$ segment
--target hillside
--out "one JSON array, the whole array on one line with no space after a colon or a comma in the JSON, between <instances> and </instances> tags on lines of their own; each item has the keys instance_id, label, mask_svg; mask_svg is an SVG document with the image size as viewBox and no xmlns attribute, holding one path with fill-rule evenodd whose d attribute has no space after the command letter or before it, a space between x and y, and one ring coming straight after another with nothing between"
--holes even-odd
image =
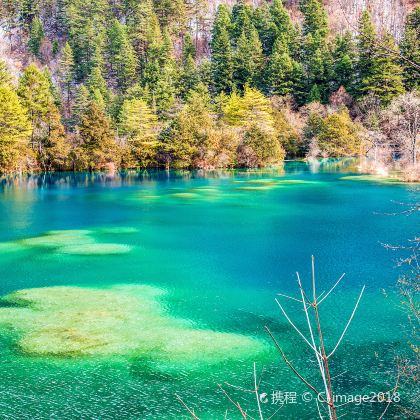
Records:
<instances>
[{"instance_id":1,"label":"hillside","mask_svg":"<svg viewBox=\"0 0 420 420\"><path fill-rule=\"evenodd\" d=\"M404 93L419 89L420 9L403 0L331 1L324 4L319 0L256 2L238 1L221 2L201 0L93 0L87 3L81 0L10 0L1 4L0 85L4 103L0 113L4 130L0 135L0 170L5 171L170 167L181 168L251 167L278 164L284 157L327 156L350 156L368 153L382 138L380 147L388 158L396 153L416 162L417 143L401 135L401 129L382 112ZM417 100L415 95L407 97L410 102Z\"/></svg>"}]
</instances>

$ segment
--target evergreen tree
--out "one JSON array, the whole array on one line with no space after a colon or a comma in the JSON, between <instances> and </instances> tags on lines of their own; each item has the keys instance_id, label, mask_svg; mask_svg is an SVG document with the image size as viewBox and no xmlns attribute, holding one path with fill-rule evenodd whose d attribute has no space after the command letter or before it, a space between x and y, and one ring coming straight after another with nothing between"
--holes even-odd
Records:
<instances>
[{"instance_id":1,"label":"evergreen tree","mask_svg":"<svg viewBox=\"0 0 420 420\"><path fill-rule=\"evenodd\" d=\"M359 52L358 71L358 94L361 96L370 94L381 100L382 104L386 104L390 102L392 98L404 92L402 80L402 70L397 61L398 51L393 39L388 33L378 42L377 38L369 13L364 12L361 18L359 30L358 48Z\"/></svg>"},{"instance_id":2,"label":"evergreen tree","mask_svg":"<svg viewBox=\"0 0 420 420\"><path fill-rule=\"evenodd\" d=\"M316 102L321 102L321 92L319 87L317 84L313 84L309 93L307 102L308 101L309 103Z\"/></svg>"},{"instance_id":3,"label":"evergreen tree","mask_svg":"<svg viewBox=\"0 0 420 420\"><path fill-rule=\"evenodd\" d=\"M183 0L153 0L154 9L159 19L160 23L162 27L171 27L176 26L173 30L180 29L184 29L186 18L186 11L185 4Z\"/></svg>"},{"instance_id":4,"label":"evergreen tree","mask_svg":"<svg viewBox=\"0 0 420 420\"><path fill-rule=\"evenodd\" d=\"M104 78L101 70L99 66L94 66L87 80L86 84L92 96L96 92L97 97L99 93L102 96L103 100L108 101L109 99L109 94L106 80Z\"/></svg>"},{"instance_id":5,"label":"evergreen tree","mask_svg":"<svg viewBox=\"0 0 420 420\"><path fill-rule=\"evenodd\" d=\"M229 11L225 5L220 5L217 11L212 32L211 47L211 68L213 83L213 85L217 93L223 92L230 93L233 87L233 77L234 65L230 39L229 34L231 22Z\"/></svg>"},{"instance_id":6,"label":"evergreen tree","mask_svg":"<svg viewBox=\"0 0 420 420\"><path fill-rule=\"evenodd\" d=\"M7 66L5 62L1 60L0 61L0 85L10 85L12 81L12 78L10 74Z\"/></svg>"},{"instance_id":7,"label":"evergreen tree","mask_svg":"<svg viewBox=\"0 0 420 420\"><path fill-rule=\"evenodd\" d=\"M78 130L80 142L80 153L79 160L82 166L90 171L106 169L108 165L114 164L119 165L118 150L114 134L110 126L110 122L106 116L94 102L91 102L81 118L80 124L78 126Z\"/></svg>"},{"instance_id":8,"label":"evergreen tree","mask_svg":"<svg viewBox=\"0 0 420 420\"><path fill-rule=\"evenodd\" d=\"M33 55L40 58L40 50L42 43L44 39L44 31L42 23L40 19L37 17L31 22L31 27L28 44L28 48Z\"/></svg>"},{"instance_id":9,"label":"evergreen tree","mask_svg":"<svg viewBox=\"0 0 420 420\"><path fill-rule=\"evenodd\" d=\"M326 38L328 31L328 22L327 15L325 9L322 4L321 0L300 0L300 9L304 17L303 26L303 31L305 36L311 34L316 41Z\"/></svg>"},{"instance_id":10,"label":"evergreen tree","mask_svg":"<svg viewBox=\"0 0 420 420\"><path fill-rule=\"evenodd\" d=\"M47 115L51 107L54 107L54 99L51 92L50 83L43 73L38 68L35 64L30 64L24 71L19 80L19 84L17 92L23 105L26 109L33 128L32 136L31 138L32 146L36 151L39 147L39 144L42 140L44 136L44 128L47 121Z\"/></svg>"},{"instance_id":11,"label":"evergreen tree","mask_svg":"<svg viewBox=\"0 0 420 420\"><path fill-rule=\"evenodd\" d=\"M117 81L119 87L124 90L135 83L136 79L137 61L134 49L129 40L125 26L118 22L118 20L114 19L108 35L109 42L108 47L110 56L109 61L111 65L112 72Z\"/></svg>"},{"instance_id":12,"label":"evergreen tree","mask_svg":"<svg viewBox=\"0 0 420 420\"><path fill-rule=\"evenodd\" d=\"M191 36L189 34L185 37L184 41L182 53L182 63L181 74L179 80L179 92L181 97L185 98L190 90L197 86L200 80L198 70L195 61L196 51L194 46L192 40Z\"/></svg>"},{"instance_id":13,"label":"evergreen tree","mask_svg":"<svg viewBox=\"0 0 420 420\"><path fill-rule=\"evenodd\" d=\"M195 161L200 157L200 150L205 142L209 132L213 126L214 122L211 114L210 99L208 92L205 88L198 86L198 89L190 92L187 98L186 103L177 116L170 128L169 135L163 139L162 152L166 167L189 168L195 166Z\"/></svg>"},{"instance_id":14,"label":"evergreen tree","mask_svg":"<svg viewBox=\"0 0 420 420\"><path fill-rule=\"evenodd\" d=\"M124 164L139 167L147 167L157 164L157 148L160 144L157 140L157 116L143 99L130 99L124 101L119 118L119 133L127 139L126 147L127 151L125 158L126 163Z\"/></svg>"},{"instance_id":15,"label":"evergreen tree","mask_svg":"<svg viewBox=\"0 0 420 420\"><path fill-rule=\"evenodd\" d=\"M127 26L128 34L140 63L140 72L143 73L144 66L147 59L146 55L150 47L154 48L162 43L162 35L159 21L154 9L152 0L145 0L141 2L137 2L132 6L131 10L127 11Z\"/></svg>"},{"instance_id":16,"label":"evergreen tree","mask_svg":"<svg viewBox=\"0 0 420 420\"><path fill-rule=\"evenodd\" d=\"M90 95L89 91L84 84L80 84L76 92L72 108L72 118L71 122L73 127L79 124L82 116L86 111L90 103Z\"/></svg>"},{"instance_id":17,"label":"evergreen tree","mask_svg":"<svg viewBox=\"0 0 420 420\"><path fill-rule=\"evenodd\" d=\"M53 155L58 149L62 149L63 135L58 135L59 132L64 133L64 129L61 124L60 115L56 105L49 73L41 72L35 64L31 64L25 70L19 80L18 93L22 103L27 110L32 125L31 146L37 158L38 164L42 170L52 170ZM47 151L51 148L52 152Z\"/></svg>"},{"instance_id":18,"label":"evergreen tree","mask_svg":"<svg viewBox=\"0 0 420 420\"><path fill-rule=\"evenodd\" d=\"M333 60L330 49L325 41L320 42L310 34L305 37L305 62L306 80L307 92L310 92L314 85L316 85L319 92L321 101L326 103L332 90L331 80L333 79Z\"/></svg>"},{"instance_id":19,"label":"evergreen tree","mask_svg":"<svg viewBox=\"0 0 420 420\"><path fill-rule=\"evenodd\" d=\"M245 0L238 0L234 6L232 10L231 27L231 34L233 43L236 44L236 43L242 34L242 32L245 32L246 36L249 36L251 29L253 26L252 22L253 14L253 10L251 6L247 4Z\"/></svg>"},{"instance_id":20,"label":"evergreen tree","mask_svg":"<svg viewBox=\"0 0 420 420\"><path fill-rule=\"evenodd\" d=\"M261 79L264 61L261 43L256 29L251 25L248 37L244 29L237 42L237 44L234 59L234 79L236 87L243 91L245 85L249 84L251 86L258 86Z\"/></svg>"},{"instance_id":21,"label":"evergreen tree","mask_svg":"<svg viewBox=\"0 0 420 420\"><path fill-rule=\"evenodd\" d=\"M286 41L288 49L293 40L294 35L294 28L290 16L288 12L284 6L282 0L274 0L270 8L270 13L274 24L276 29L276 39L281 37Z\"/></svg>"},{"instance_id":22,"label":"evergreen tree","mask_svg":"<svg viewBox=\"0 0 420 420\"><path fill-rule=\"evenodd\" d=\"M333 71L334 75L333 79L334 83L332 90L336 91L342 86L352 95L355 91L355 87L356 79L355 81L356 65L356 53L352 35L348 32L342 36L338 35L335 39L333 53L334 67Z\"/></svg>"},{"instance_id":23,"label":"evergreen tree","mask_svg":"<svg viewBox=\"0 0 420 420\"><path fill-rule=\"evenodd\" d=\"M405 86L409 90L420 88L420 71L418 66L420 65L420 6L417 6L408 16L406 21L404 33L400 45L401 54L406 59L402 59L400 63L403 68L403 77ZM416 62L417 66L411 65Z\"/></svg>"},{"instance_id":24,"label":"evergreen tree","mask_svg":"<svg viewBox=\"0 0 420 420\"><path fill-rule=\"evenodd\" d=\"M43 142L43 146L37 154L37 159L43 171L62 170L66 168L66 163L70 149L64 128L61 122L60 114L57 108L53 106L49 110L46 116L47 125L45 139Z\"/></svg>"},{"instance_id":25,"label":"evergreen tree","mask_svg":"<svg viewBox=\"0 0 420 420\"><path fill-rule=\"evenodd\" d=\"M267 56L271 54L272 50L275 40L278 35L278 30L271 14L270 9L265 2L263 5L255 9L253 14L252 21L259 35L261 41L264 54Z\"/></svg>"},{"instance_id":26,"label":"evergreen tree","mask_svg":"<svg viewBox=\"0 0 420 420\"><path fill-rule=\"evenodd\" d=\"M270 57L268 66L266 79L268 82L268 93L278 95L286 95L292 92L293 86L293 69L294 71L293 61L290 56L284 40L278 38L274 45L273 52Z\"/></svg>"},{"instance_id":27,"label":"evergreen tree","mask_svg":"<svg viewBox=\"0 0 420 420\"><path fill-rule=\"evenodd\" d=\"M68 111L70 107L71 91L74 80L74 62L73 53L69 43L67 41L63 49L59 62L59 69L58 71L59 75L59 79L62 91L65 92L66 98L66 107Z\"/></svg>"},{"instance_id":28,"label":"evergreen tree","mask_svg":"<svg viewBox=\"0 0 420 420\"><path fill-rule=\"evenodd\" d=\"M16 93L11 87L3 83L0 86L0 173L19 171L23 170L24 159L28 153L27 146L32 130L31 124L28 118L26 109L22 106Z\"/></svg>"}]
</instances>

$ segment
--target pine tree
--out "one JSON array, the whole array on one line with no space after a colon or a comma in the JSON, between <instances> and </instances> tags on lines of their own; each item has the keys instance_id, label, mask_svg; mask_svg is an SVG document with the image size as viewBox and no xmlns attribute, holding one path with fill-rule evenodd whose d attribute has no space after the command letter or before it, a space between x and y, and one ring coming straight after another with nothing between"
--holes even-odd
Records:
<instances>
[{"instance_id":1,"label":"pine tree","mask_svg":"<svg viewBox=\"0 0 420 420\"><path fill-rule=\"evenodd\" d=\"M100 94L105 101L109 101L109 94L106 80L104 78L101 70L99 66L93 67L91 72L87 79L86 85L91 93L92 94L96 91L96 95Z\"/></svg>"},{"instance_id":2,"label":"pine tree","mask_svg":"<svg viewBox=\"0 0 420 420\"><path fill-rule=\"evenodd\" d=\"M285 41L278 37L274 45L273 51L270 57L267 70L267 75L266 79L268 83L268 93L276 95L286 95L292 92L293 86L293 62L289 54Z\"/></svg>"},{"instance_id":3,"label":"pine tree","mask_svg":"<svg viewBox=\"0 0 420 420\"><path fill-rule=\"evenodd\" d=\"M326 12L320 0L300 0L300 9L304 17L303 25L303 29L304 35L311 34L315 40L323 39L327 36L328 32L328 21Z\"/></svg>"},{"instance_id":4,"label":"pine tree","mask_svg":"<svg viewBox=\"0 0 420 420\"><path fill-rule=\"evenodd\" d=\"M157 117L145 101L141 99L132 99L128 100L125 100L122 107L119 120L119 132L130 139L136 139L154 137L156 133Z\"/></svg>"},{"instance_id":5,"label":"pine tree","mask_svg":"<svg viewBox=\"0 0 420 420\"><path fill-rule=\"evenodd\" d=\"M137 2L126 12L127 18L127 28L128 34L140 63L140 72L143 72L147 52L150 46L155 45L160 45L162 42L162 35L159 21L153 7L153 0L145 0L141 2Z\"/></svg>"},{"instance_id":6,"label":"pine tree","mask_svg":"<svg viewBox=\"0 0 420 420\"><path fill-rule=\"evenodd\" d=\"M11 87L3 83L0 86L0 173L19 171L23 169L24 160L28 152L27 146L32 130L31 124L28 118L26 109L22 106L16 93Z\"/></svg>"},{"instance_id":7,"label":"pine tree","mask_svg":"<svg viewBox=\"0 0 420 420\"><path fill-rule=\"evenodd\" d=\"M37 154L37 159L43 171L62 170L66 168L66 163L70 149L70 147L67 141L65 130L61 122L60 114L57 108L53 106L49 110L46 116L47 126L47 131L43 146Z\"/></svg>"},{"instance_id":8,"label":"pine tree","mask_svg":"<svg viewBox=\"0 0 420 420\"><path fill-rule=\"evenodd\" d=\"M420 71L418 66L413 66L411 63L417 63L419 66L420 60L420 6L417 6L408 16L406 21L404 33L400 45L401 54L406 59L402 59L400 63L403 68L403 77L405 86L409 90L420 88Z\"/></svg>"},{"instance_id":9,"label":"pine tree","mask_svg":"<svg viewBox=\"0 0 420 420\"><path fill-rule=\"evenodd\" d=\"M244 29L238 40L234 58L234 79L236 87L242 91L247 83L251 86L258 86L261 79L264 61L261 43L256 29L252 25L248 37Z\"/></svg>"},{"instance_id":10,"label":"pine tree","mask_svg":"<svg viewBox=\"0 0 420 420\"><path fill-rule=\"evenodd\" d=\"M259 35L262 45L263 50L265 57L271 54L274 43L278 35L278 30L271 14L270 9L265 2L263 5L255 9L253 14L252 21Z\"/></svg>"},{"instance_id":11,"label":"pine tree","mask_svg":"<svg viewBox=\"0 0 420 420\"><path fill-rule=\"evenodd\" d=\"M393 97L404 92L404 87L402 81L402 70L397 61L398 54L398 50L392 37L387 34L378 42L377 36L374 29L369 13L366 12L362 15L359 27L358 49L359 53L358 70L358 92L359 96L370 94L378 98L385 105L391 101Z\"/></svg>"},{"instance_id":12,"label":"pine tree","mask_svg":"<svg viewBox=\"0 0 420 420\"><path fill-rule=\"evenodd\" d=\"M106 116L93 101L91 102L82 116L78 129L81 155L79 157L81 164L90 171L97 170L106 169L108 164L119 164L118 154L118 150L114 134L110 126L110 122Z\"/></svg>"},{"instance_id":13,"label":"pine tree","mask_svg":"<svg viewBox=\"0 0 420 420\"><path fill-rule=\"evenodd\" d=\"M7 66L5 62L1 60L0 61L0 85L10 85L12 81L12 78L9 71Z\"/></svg>"},{"instance_id":14,"label":"pine tree","mask_svg":"<svg viewBox=\"0 0 420 420\"><path fill-rule=\"evenodd\" d=\"M183 29L185 24L186 18L186 11L185 4L183 0L153 0L154 8L159 19L160 23L162 27L170 27L177 26L173 29Z\"/></svg>"},{"instance_id":15,"label":"pine tree","mask_svg":"<svg viewBox=\"0 0 420 420\"><path fill-rule=\"evenodd\" d=\"M63 48L59 63L59 69L58 71L59 75L59 79L62 91L65 92L66 98L66 108L68 113L70 108L71 92L72 87L74 80L74 62L73 53L69 43L67 41Z\"/></svg>"},{"instance_id":16,"label":"pine tree","mask_svg":"<svg viewBox=\"0 0 420 420\"><path fill-rule=\"evenodd\" d=\"M234 6L233 5L231 23L232 21L231 30L231 34L233 43L236 44L236 43L242 34L242 32L245 32L246 36L249 36L252 26L253 10L251 6L247 4L244 0L238 0Z\"/></svg>"},{"instance_id":17,"label":"pine tree","mask_svg":"<svg viewBox=\"0 0 420 420\"><path fill-rule=\"evenodd\" d=\"M84 84L80 84L76 92L75 97L72 108L72 116L71 123L73 127L79 124L82 116L86 111L90 103L90 95L89 91Z\"/></svg>"},{"instance_id":18,"label":"pine tree","mask_svg":"<svg viewBox=\"0 0 420 420\"><path fill-rule=\"evenodd\" d=\"M38 164L42 170L51 170L52 155L61 145L63 136L58 136L59 131L64 133L64 129L61 124L60 114L59 114L53 93L52 83L48 72L41 72L34 63L26 68L19 81L18 91L17 91L22 103L27 110L32 125L31 146L37 158ZM48 153L49 147L54 152ZM49 137L53 134L54 138ZM61 144L58 148L57 144Z\"/></svg>"},{"instance_id":19,"label":"pine tree","mask_svg":"<svg viewBox=\"0 0 420 420\"><path fill-rule=\"evenodd\" d=\"M229 11L225 5L220 5L217 11L212 31L211 50L211 69L214 89L218 93L222 92L231 93L233 86L233 77L234 65L230 38L229 34L231 22Z\"/></svg>"},{"instance_id":20,"label":"pine tree","mask_svg":"<svg viewBox=\"0 0 420 420\"><path fill-rule=\"evenodd\" d=\"M182 65L181 72L179 80L179 92L181 97L185 98L190 90L192 89L199 83L200 79L197 67L195 61L196 51L194 46L192 40L191 36L189 34L185 37L184 41L182 53Z\"/></svg>"},{"instance_id":21,"label":"pine tree","mask_svg":"<svg viewBox=\"0 0 420 420\"><path fill-rule=\"evenodd\" d=\"M49 109L54 105L54 99L50 87L50 82L35 64L30 64L24 71L19 80L19 84L17 92L23 105L27 110L33 129L32 137L31 139L33 148L36 150L39 142L43 136L43 131Z\"/></svg>"},{"instance_id":22,"label":"pine tree","mask_svg":"<svg viewBox=\"0 0 420 420\"><path fill-rule=\"evenodd\" d=\"M355 90L356 79L355 81L356 66L356 53L352 35L348 32L342 36L338 35L335 39L334 47L333 51L334 69L333 68L334 75L333 79L334 83L332 90L336 92L342 85L348 93L353 94Z\"/></svg>"},{"instance_id":23,"label":"pine tree","mask_svg":"<svg viewBox=\"0 0 420 420\"><path fill-rule=\"evenodd\" d=\"M32 54L40 59L40 50L44 37L44 31L42 23L40 19L37 17L32 20L31 27L28 44L29 49Z\"/></svg>"},{"instance_id":24,"label":"pine tree","mask_svg":"<svg viewBox=\"0 0 420 420\"><path fill-rule=\"evenodd\" d=\"M270 13L274 24L276 29L276 39L282 37L286 41L288 49L292 41L294 33L294 28L290 16L288 12L284 6L282 0L274 0L270 8Z\"/></svg>"},{"instance_id":25,"label":"pine tree","mask_svg":"<svg viewBox=\"0 0 420 420\"><path fill-rule=\"evenodd\" d=\"M135 83L137 71L137 61L134 49L129 40L125 26L118 22L115 18L114 20L108 34L109 41L108 46L110 58L109 61L112 67L113 74L117 81L119 87L124 90Z\"/></svg>"},{"instance_id":26,"label":"pine tree","mask_svg":"<svg viewBox=\"0 0 420 420\"><path fill-rule=\"evenodd\" d=\"M157 116L143 99L129 99L124 101L119 116L119 134L123 136L125 140L125 152L123 158L125 166L138 167L145 168L157 164L157 151L159 144L157 137Z\"/></svg>"}]
</instances>

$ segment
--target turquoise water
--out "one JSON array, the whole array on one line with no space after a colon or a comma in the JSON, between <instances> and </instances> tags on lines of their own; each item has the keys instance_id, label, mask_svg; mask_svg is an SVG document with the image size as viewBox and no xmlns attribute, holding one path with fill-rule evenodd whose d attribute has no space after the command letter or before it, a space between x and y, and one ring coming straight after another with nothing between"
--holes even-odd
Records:
<instances>
[{"instance_id":1,"label":"turquoise water","mask_svg":"<svg viewBox=\"0 0 420 420\"><path fill-rule=\"evenodd\" d=\"M6 295L25 288L25 292L4 299L0 308L1 353L0 416L11 418L142 418L167 419L188 417L173 394L178 393L203 418L222 418L228 408L228 419L239 417L216 386L224 381L251 389L253 362L265 369L260 388L270 399L263 407L267 414L279 409L274 418L314 418L317 410L313 403L303 403L300 397L306 390L279 358L263 329L268 324L297 366L315 383L319 383L314 369L306 361L310 354L282 316L274 301L277 293L297 295L295 274L298 270L309 288L311 255L315 255L319 291L329 288L344 271L348 274L321 313L330 349L339 337L362 285L367 287L356 317L332 364L337 393L357 395L389 390L393 385L393 360L397 352L406 350L405 319L394 291L399 271L394 261L400 255L386 250L381 243L398 244L416 235L418 216L390 216L386 214L402 210L398 202L414 202L418 189L414 186L344 178L353 172L343 162L316 166L291 161L281 170L198 173L148 173L114 176L83 174L64 174L2 179L0 198L0 295ZM369 419L381 414L383 404L346 405L345 409L354 418ZM297 392L297 404L289 402L282 407L271 403L272 391ZM226 388L255 417L254 396ZM289 301L285 305L298 324L303 325L302 310ZM53 286L69 286L63 289L45 288Z\"/></svg>"}]
</instances>

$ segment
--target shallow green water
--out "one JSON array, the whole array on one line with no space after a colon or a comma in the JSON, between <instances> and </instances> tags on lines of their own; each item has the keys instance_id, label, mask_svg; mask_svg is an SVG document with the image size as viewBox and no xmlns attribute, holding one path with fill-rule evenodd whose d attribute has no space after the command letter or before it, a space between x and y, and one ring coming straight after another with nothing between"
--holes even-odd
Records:
<instances>
[{"instance_id":1,"label":"shallow green water","mask_svg":"<svg viewBox=\"0 0 420 420\"><path fill-rule=\"evenodd\" d=\"M281 170L236 172L132 174L110 178L103 175L73 174L2 180L0 198L0 294L9 295L0 306L1 353L0 416L10 418L156 418L181 418L186 414L173 394L178 393L204 418L221 418L229 408L228 418L239 418L216 387L223 381L252 388L252 361L265 370L260 391L269 394L264 410L270 414L280 407L270 403L272 391L297 392L297 403L286 403L273 418L315 418L316 408L312 403L303 403L300 396L306 391L279 359L262 328L268 324L298 367L316 382L316 372L304 362L309 353L281 315L274 301L277 293L296 294L294 271L299 271L309 286L310 256L315 254L319 289L324 290L346 271L346 279L324 308L323 317L330 348L340 334L362 284L367 286L360 309L332 365L333 374L345 373L336 380L337 392L353 395L388 390L393 383L392 370L395 353L406 347L403 332L405 320L393 290L399 271L395 267L396 253L385 250L381 243L398 244L415 235L418 221L415 217L385 215L402 209L398 202L412 202L418 192L415 186L396 185L343 177L353 175L345 164L310 165L290 162ZM374 418L384 410L379 403L345 407L353 418ZM232 391L235 398L255 416L254 397ZM289 302L287 308L301 326L303 311ZM24 289L44 288L48 286L69 286L61 289L51 288L10 293Z\"/></svg>"}]
</instances>

